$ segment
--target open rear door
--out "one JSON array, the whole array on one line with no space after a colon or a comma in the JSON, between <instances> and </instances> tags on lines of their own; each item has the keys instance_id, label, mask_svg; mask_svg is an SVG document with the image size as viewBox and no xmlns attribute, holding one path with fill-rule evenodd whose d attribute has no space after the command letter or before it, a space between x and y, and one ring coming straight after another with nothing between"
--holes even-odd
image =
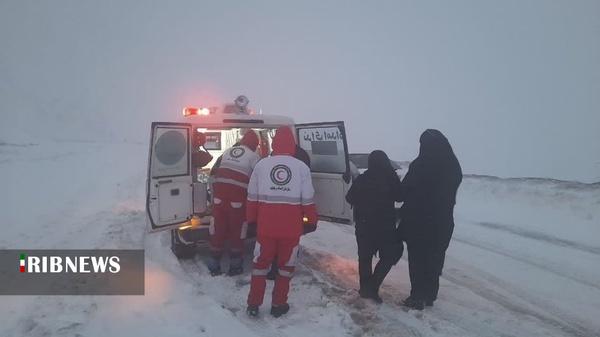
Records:
<instances>
[{"instance_id":1,"label":"open rear door","mask_svg":"<svg viewBox=\"0 0 600 337\"><path fill-rule=\"evenodd\" d=\"M320 219L344 223L349 223L352 219L352 212L350 206L345 200L345 196L351 185L348 148L346 138L344 122L335 122L297 124L296 129L298 144L310 155L313 185L315 189L315 201Z\"/></svg>"},{"instance_id":2,"label":"open rear door","mask_svg":"<svg viewBox=\"0 0 600 337\"><path fill-rule=\"evenodd\" d=\"M176 123L166 123L154 122L151 127L151 134L147 182L146 207L147 217L153 231L165 230L176 227L191 219L193 212L193 194L191 164L191 153L190 138L192 134L192 128L190 124Z\"/></svg>"}]
</instances>

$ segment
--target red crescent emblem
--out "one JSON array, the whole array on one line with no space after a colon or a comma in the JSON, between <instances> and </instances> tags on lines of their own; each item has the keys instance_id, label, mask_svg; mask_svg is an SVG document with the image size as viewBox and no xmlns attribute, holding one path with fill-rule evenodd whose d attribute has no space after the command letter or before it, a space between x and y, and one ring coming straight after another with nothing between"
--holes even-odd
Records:
<instances>
[{"instance_id":1,"label":"red crescent emblem","mask_svg":"<svg viewBox=\"0 0 600 337\"><path fill-rule=\"evenodd\" d=\"M282 173L286 174L284 170L278 170L276 174L276 178L280 181L284 181L286 177L282 177L281 174Z\"/></svg>"}]
</instances>

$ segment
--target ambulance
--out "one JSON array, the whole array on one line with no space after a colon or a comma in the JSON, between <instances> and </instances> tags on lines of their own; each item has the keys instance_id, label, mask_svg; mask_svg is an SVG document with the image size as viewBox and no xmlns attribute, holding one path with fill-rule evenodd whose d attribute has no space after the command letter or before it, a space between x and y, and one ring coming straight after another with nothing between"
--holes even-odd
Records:
<instances>
[{"instance_id":1,"label":"ambulance","mask_svg":"<svg viewBox=\"0 0 600 337\"><path fill-rule=\"evenodd\" d=\"M263 157L270 154L272 141L277 127L288 126L293 130L298 145L310 155L313 185L315 189L315 201L320 219L348 224L353 220L350 206L345 200L345 196L350 187L352 178L345 127L342 121L295 124L291 117L257 113L248 107L248 98L240 95L233 103L220 107L186 107L176 122L152 122L151 129L146 189L146 210L148 226L151 232L171 230L171 250L179 259L194 256L196 245L208 242L209 229L212 216L211 169L223 152L237 143L246 131L253 130L259 135L260 142L257 152Z\"/></svg>"}]
</instances>

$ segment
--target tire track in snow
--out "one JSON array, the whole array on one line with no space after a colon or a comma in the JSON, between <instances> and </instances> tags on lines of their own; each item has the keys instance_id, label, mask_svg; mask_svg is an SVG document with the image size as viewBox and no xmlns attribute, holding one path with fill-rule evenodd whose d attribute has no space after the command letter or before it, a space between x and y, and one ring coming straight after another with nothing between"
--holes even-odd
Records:
<instances>
[{"instance_id":1,"label":"tire track in snow","mask_svg":"<svg viewBox=\"0 0 600 337\"><path fill-rule=\"evenodd\" d=\"M505 322L495 326L491 326L475 318L469 317L468 312L462 312L456 313L445 309L445 304L441 309L427 310L423 312L408 311L408 317L398 314L407 310L399 303L393 305L400 308L384 309L386 304L378 309L371 310L373 318L380 320L371 331L378 335L390 335L427 336L439 334L443 336L466 336L470 335L479 336L514 336L506 331L502 331ZM560 331L574 337L592 336L589 329L582 326L539 313L522 305L514 303L524 296L506 296L487 286L485 282L472 278L468 278L468 282L462 279L462 275L453 275L444 272L444 279L488 301L499 305L511 315L508 319L521 319L524 315L533 319L537 326L541 325L547 327L546 331ZM354 296L348 296L343 289L353 288L354 284L348 281L348 271L338 267L333 268L325 261L336 258L333 254L312 250L304 251L302 263L322 274L333 287L339 287L341 296L336 299L352 309L353 304L351 299L364 304L364 300L357 298L356 291L352 290ZM384 284L382 291L385 298L404 298L407 294L403 293L397 289ZM416 318L420 321L417 326L409 326L401 317L411 320ZM381 328L380 322L386 322L389 326L391 321L395 329ZM498 286L511 292L512 288L497 281ZM350 277L353 281L358 277L357 270L352 270ZM472 309L469 301L458 305ZM366 306L354 306L355 310L364 310ZM474 275L486 274L481 271L477 271ZM526 336L532 330L528 330L521 336ZM526 325L531 329L532 325Z\"/></svg>"},{"instance_id":2,"label":"tire track in snow","mask_svg":"<svg viewBox=\"0 0 600 337\"><path fill-rule=\"evenodd\" d=\"M560 238L547 234L535 231L528 230L515 226L490 222L469 222L471 223L485 228L502 231L538 241L541 241L552 244L557 246L569 248L578 250L596 255L600 255L600 247L593 246L573 241Z\"/></svg>"},{"instance_id":3,"label":"tire track in snow","mask_svg":"<svg viewBox=\"0 0 600 337\"><path fill-rule=\"evenodd\" d=\"M451 258L447 258L447 260L453 260L452 264L461 266L458 268L446 268L442 277L452 283L468 289L479 296L500 305L506 309L519 315L525 315L536 319L571 336L580 337L597 336L598 332L586 327L581 323L577 323L577 318L571 317L552 305L543 301L537 299L525 292L485 271L466 265ZM579 282L578 280L558 272L554 271L548 267L527 259L477 243L454 237L453 240L480 249L516 260L523 263L537 267L545 271ZM510 297L502 294L482 281L470 277L469 274L476 275L500 288L514 295ZM531 309L516 303L517 300L525 301L529 304L535 306L536 310ZM460 268L464 272L457 272ZM589 285L585 280L584 285ZM470 274L465 271L472 271Z\"/></svg>"},{"instance_id":4,"label":"tire track in snow","mask_svg":"<svg viewBox=\"0 0 600 337\"><path fill-rule=\"evenodd\" d=\"M455 235L451 240L464 244L480 249L484 250L521 262L535 267L558 276L566 278L589 287L595 288L596 290L600 290L600 285L586 280L581 278L576 277L571 274L564 273L563 271L553 268L549 266L515 254L505 251L496 248L489 244L480 243L473 240L468 240Z\"/></svg>"},{"instance_id":5,"label":"tire track in snow","mask_svg":"<svg viewBox=\"0 0 600 337\"><path fill-rule=\"evenodd\" d=\"M455 273L448 271L441 277L453 283L468 289L477 295L485 299L498 304L511 312L521 316L528 316L536 319L548 326L561 331L573 337L587 337L596 335L597 333L585 327L562 318L566 315L556 312L550 305L532 299L528 296L490 275L486 279L503 289L514 294L513 298L502 294L493 288L486 285L482 282L470 277L464 273ZM541 310L533 310L516 303L514 297L518 297L520 300L524 300ZM476 275L482 275L486 273L481 271L477 271ZM550 316L541 312L550 312Z\"/></svg>"}]
</instances>

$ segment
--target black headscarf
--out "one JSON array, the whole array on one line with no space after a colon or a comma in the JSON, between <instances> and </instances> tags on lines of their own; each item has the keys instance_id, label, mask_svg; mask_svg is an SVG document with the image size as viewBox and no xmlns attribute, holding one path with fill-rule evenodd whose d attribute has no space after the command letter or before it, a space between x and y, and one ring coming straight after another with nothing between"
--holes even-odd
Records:
<instances>
[{"instance_id":1,"label":"black headscarf","mask_svg":"<svg viewBox=\"0 0 600 337\"><path fill-rule=\"evenodd\" d=\"M382 150L375 150L369 154L367 171L360 175L352 185L346 197L347 201L354 206L355 215L355 219L360 219L368 221L375 227L389 229L395 226L395 213L394 202L396 198L396 192L399 188L400 180L395 171L387 155Z\"/></svg>"},{"instance_id":2,"label":"black headscarf","mask_svg":"<svg viewBox=\"0 0 600 337\"><path fill-rule=\"evenodd\" d=\"M431 180L442 180L453 186L458 186L462 180L462 170L458 160L447 138L439 130L433 129L427 129L422 134L420 138L420 149L418 157L415 161L425 175Z\"/></svg>"},{"instance_id":3,"label":"black headscarf","mask_svg":"<svg viewBox=\"0 0 600 337\"><path fill-rule=\"evenodd\" d=\"M447 156L453 154L452 148L448 140L439 130L433 129L426 129L420 137L420 151L419 156L428 157L442 157Z\"/></svg>"},{"instance_id":4,"label":"black headscarf","mask_svg":"<svg viewBox=\"0 0 600 337\"><path fill-rule=\"evenodd\" d=\"M395 174L395 171L391 163L389 158L385 152L381 150L374 150L369 154L368 161L368 171L373 174L381 175L387 177L390 175Z\"/></svg>"}]
</instances>

